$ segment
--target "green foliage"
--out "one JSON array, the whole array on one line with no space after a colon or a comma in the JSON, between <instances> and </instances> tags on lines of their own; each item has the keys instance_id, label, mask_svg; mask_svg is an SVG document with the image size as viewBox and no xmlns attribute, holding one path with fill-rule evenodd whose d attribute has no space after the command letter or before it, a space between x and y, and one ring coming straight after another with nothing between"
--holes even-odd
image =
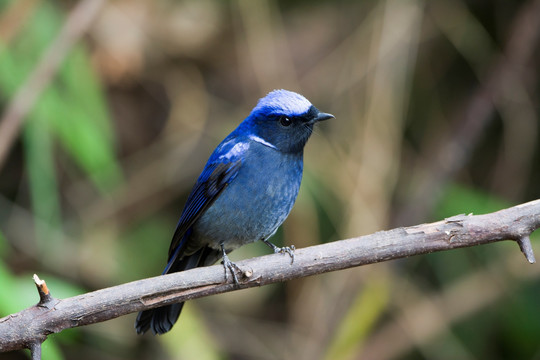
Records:
<instances>
[{"instance_id":1,"label":"green foliage","mask_svg":"<svg viewBox=\"0 0 540 360\"><path fill-rule=\"evenodd\" d=\"M41 359L44 360L60 360L64 359L64 357L58 345L57 344L56 339L52 338L54 339L49 339L45 342L42 345L42 355Z\"/></svg>"},{"instance_id":2,"label":"green foliage","mask_svg":"<svg viewBox=\"0 0 540 360\"><path fill-rule=\"evenodd\" d=\"M1 230L0 231L0 258L1 258L7 254L9 248L5 237Z\"/></svg>"},{"instance_id":3,"label":"green foliage","mask_svg":"<svg viewBox=\"0 0 540 360\"><path fill-rule=\"evenodd\" d=\"M42 121L48 124L49 128L43 130L53 133L61 143L64 149L81 167L101 190L105 190L117 181L120 174L115 158L112 130L106 104L96 75L93 70L83 45L77 45L66 58L57 75L38 100L28 118L28 123ZM34 11L31 19L26 23L18 36L9 46L3 45L0 52L0 85L4 92L12 96L29 76L43 54L58 33L62 22L62 16L54 4L43 2Z\"/></svg>"},{"instance_id":4,"label":"green foliage","mask_svg":"<svg viewBox=\"0 0 540 360\"><path fill-rule=\"evenodd\" d=\"M47 257L47 249L51 248L52 244L59 245L61 240L58 230L61 228L61 212L57 181L55 171L55 166L53 156L53 147L51 134L49 130L49 124L44 121L41 117L36 117L27 123L23 136L25 148L26 165L28 169L29 184L32 196L33 211L37 221L35 224L37 245L40 251ZM55 245L53 249L58 248Z\"/></svg>"},{"instance_id":5,"label":"green foliage","mask_svg":"<svg viewBox=\"0 0 540 360\"><path fill-rule=\"evenodd\" d=\"M383 314L389 302L390 290L390 284L387 278L378 276L373 278L362 288L352 304L344 315L336 331L332 341L325 356L325 359L354 359L377 322Z\"/></svg>"},{"instance_id":6,"label":"green foliage","mask_svg":"<svg viewBox=\"0 0 540 360\"><path fill-rule=\"evenodd\" d=\"M120 170L115 158L113 134L106 103L97 77L91 66L87 52L83 45L77 45L67 57L56 75L40 96L27 116L22 132L24 154L35 219L35 227L37 251L46 260L49 254L62 248L62 213L55 155L56 143L60 145L64 153L73 161L101 192L109 191L120 179ZM63 22L63 16L56 4L49 2L39 2L16 36L9 44L0 43L0 90L4 97L2 101L7 104L29 77L38 62L57 35ZM5 264L0 261L0 281L2 288L0 295L0 316L14 313L37 302L37 293L29 274L14 276ZM42 274L57 298L68 297L84 292L81 288L55 276ZM42 359L47 360L64 359L57 343L73 337L74 332L66 332L48 339L42 347ZM5 242L0 234L0 249L4 250Z\"/></svg>"},{"instance_id":7,"label":"green foliage","mask_svg":"<svg viewBox=\"0 0 540 360\"><path fill-rule=\"evenodd\" d=\"M202 318L190 304L187 304L182 312L182 326L174 326L169 335L160 337L160 341L165 347L172 358L177 359L187 359L216 360L222 358L217 347L202 320Z\"/></svg>"},{"instance_id":8,"label":"green foliage","mask_svg":"<svg viewBox=\"0 0 540 360\"><path fill-rule=\"evenodd\" d=\"M0 317L6 316L6 315L17 312L23 309L24 306L21 307L21 301L15 296L16 292L15 291L17 287L17 279L11 274L6 265L2 262L0 262L0 282L2 285L3 291L0 292Z\"/></svg>"},{"instance_id":9,"label":"green foliage","mask_svg":"<svg viewBox=\"0 0 540 360\"><path fill-rule=\"evenodd\" d=\"M156 216L139 223L124 234L118 243L119 248L117 261L119 265L119 270L118 275L119 281L129 281L138 278L143 278L149 274L158 274L162 270L163 264L167 259L167 252L172 229L171 228L174 222L164 221L163 217ZM141 254L144 254L144 261L134 261L134 259L141 259ZM157 239L154 241L149 241L149 239Z\"/></svg>"},{"instance_id":10,"label":"green foliage","mask_svg":"<svg viewBox=\"0 0 540 360\"><path fill-rule=\"evenodd\" d=\"M102 92L83 45L78 45L69 54L57 75L41 95L27 117L23 138L26 161L35 216L39 219L36 229L37 238L58 242L58 234L51 235L60 229L61 212L54 156L55 142L58 141L67 155L76 163L101 191L106 191L119 181L120 171L114 155L114 144L110 120ZM36 7L31 16L15 39L8 45L0 43L0 89L11 98L30 75L32 71L47 48L55 38L62 23L62 15L53 3L41 2Z\"/></svg>"},{"instance_id":11,"label":"green foliage","mask_svg":"<svg viewBox=\"0 0 540 360\"><path fill-rule=\"evenodd\" d=\"M471 213L475 215L483 214L499 210L512 205L480 189L476 189L455 183L452 183L447 186L439 203L435 211L434 217L437 219L447 218L459 214L467 214Z\"/></svg>"}]
</instances>

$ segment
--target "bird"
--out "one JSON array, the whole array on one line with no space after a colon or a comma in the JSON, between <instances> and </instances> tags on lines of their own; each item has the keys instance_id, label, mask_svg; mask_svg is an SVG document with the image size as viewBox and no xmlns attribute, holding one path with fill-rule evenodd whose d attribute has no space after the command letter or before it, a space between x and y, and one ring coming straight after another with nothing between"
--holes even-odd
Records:
<instances>
[{"instance_id":1,"label":"bird","mask_svg":"<svg viewBox=\"0 0 540 360\"><path fill-rule=\"evenodd\" d=\"M288 216L297 198L303 174L303 151L316 123L335 118L331 114L320 111L303 96L295 92L281 89L271 91L259 101L248 116L213 151L190 193L180 217L169 248L167 264L162 274L166 274L211 265L222 259L226 277L229 269L236 285L238 281L235 271L239 268L228 258L227 254L243 245L261 240L276 253L288 253L294 262L294 247L277 247L268 240ZM184 303L176 303L169 305L142 311L138 314L135 324L136 333L143 334L151 329L154 335L167 333L177 321Z\"/></svg>"}]
</instances>

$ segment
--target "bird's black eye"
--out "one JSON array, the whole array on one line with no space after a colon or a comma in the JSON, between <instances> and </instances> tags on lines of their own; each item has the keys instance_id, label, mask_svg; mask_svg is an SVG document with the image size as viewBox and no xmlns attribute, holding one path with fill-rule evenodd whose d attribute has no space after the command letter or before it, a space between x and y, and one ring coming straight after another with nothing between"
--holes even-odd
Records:
<instances>
[{"instance_id":1,"label":"bird's black eye","mask_svg":"<svg viewBox=\"0 0 540 360\"><path fill-rule=\"evenodd\" d=\"M289 117L285 116L281 116L279 119L280 124L285 127L287 127L291 125L292 124L292 120Z\"/></svg>"}]
</instances>

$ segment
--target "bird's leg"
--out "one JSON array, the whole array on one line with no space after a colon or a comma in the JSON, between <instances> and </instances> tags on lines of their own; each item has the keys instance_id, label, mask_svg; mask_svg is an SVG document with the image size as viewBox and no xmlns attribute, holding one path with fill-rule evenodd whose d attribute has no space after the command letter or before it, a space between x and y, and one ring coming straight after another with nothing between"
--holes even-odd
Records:
<instances>
[{"instance_id":1,"label":"bird's leg","mask_svg":"<svg viewBox=\"0 0 540 360\"><path fill-rule=\"evenodd\" d=\"M221 247L223 259L223 265L225 269L225 279L227 279L227 269L231 272L233 279L235 285L239 285L239 282L237 277L235 271L237 271L241 272L241 269L233 262L229 259L226 252L223 244L220 244Z\"/></svg>"},{"instance_id":2,"label":"bird's leg","mask_svg":"<svg viewBox=\"0 0 540 360\"><path fill-rule=\"evenodd\" d=\"M291 258L291 265L294 261L295 257L294 253L295 249L294 245L283 247L278 247L267 240L263 239L262 241L271 248L273 249L274 253L288 253Z\"/></svg>"}]
</instances>

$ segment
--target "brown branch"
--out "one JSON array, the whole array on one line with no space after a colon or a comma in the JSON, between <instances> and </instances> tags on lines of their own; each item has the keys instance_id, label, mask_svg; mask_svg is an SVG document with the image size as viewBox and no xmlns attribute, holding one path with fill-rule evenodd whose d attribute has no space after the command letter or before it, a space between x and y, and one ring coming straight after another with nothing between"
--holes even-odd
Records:
<instances>
[{"instance_id":1,"label":"brown branch","mask_svg":"<svg viewBox=\"0 0 540 360\"><path fill-rule=\"evenodd\" d=\"M71 49L85 33L103 5L104 0L81 0L70 14L59 34L52 44L50 45L26 81L18 90L5 111L0 121L0 170L4 163L11 148L16 139L22 125L25 117L32 108L42 92L53 78L65 58Z\"/></svg>"},{"instance_id":2,"label":"brown branch","mask_svg":"<svg viewBox=\"0 0 540 360\"><path fill-rule=\"evenodd\" d=\"M379 232L370 235L299 249L295 253L295 261L292 265L289 257L276 254L245 260L237 263L243 271L240 275L240 285L235 287L230 276L225 281L223 267L219 265L199 268L183 272L141 280L61 300L50 297L48 301L42 302L18 313L0 319L0 352L28 348L39 351L39 346L49 334L59 332L64 329L101 322L133 312L164 305L244 288L264 285L327 272L421 254L508 240L520 241L520 247L530 262L535 262L528 236L540 226L540 199L531 202L485 215L459 215L437 222ZM39 290L45 292L46 287L37 280Z\"/></svg>"}]
</instances>

